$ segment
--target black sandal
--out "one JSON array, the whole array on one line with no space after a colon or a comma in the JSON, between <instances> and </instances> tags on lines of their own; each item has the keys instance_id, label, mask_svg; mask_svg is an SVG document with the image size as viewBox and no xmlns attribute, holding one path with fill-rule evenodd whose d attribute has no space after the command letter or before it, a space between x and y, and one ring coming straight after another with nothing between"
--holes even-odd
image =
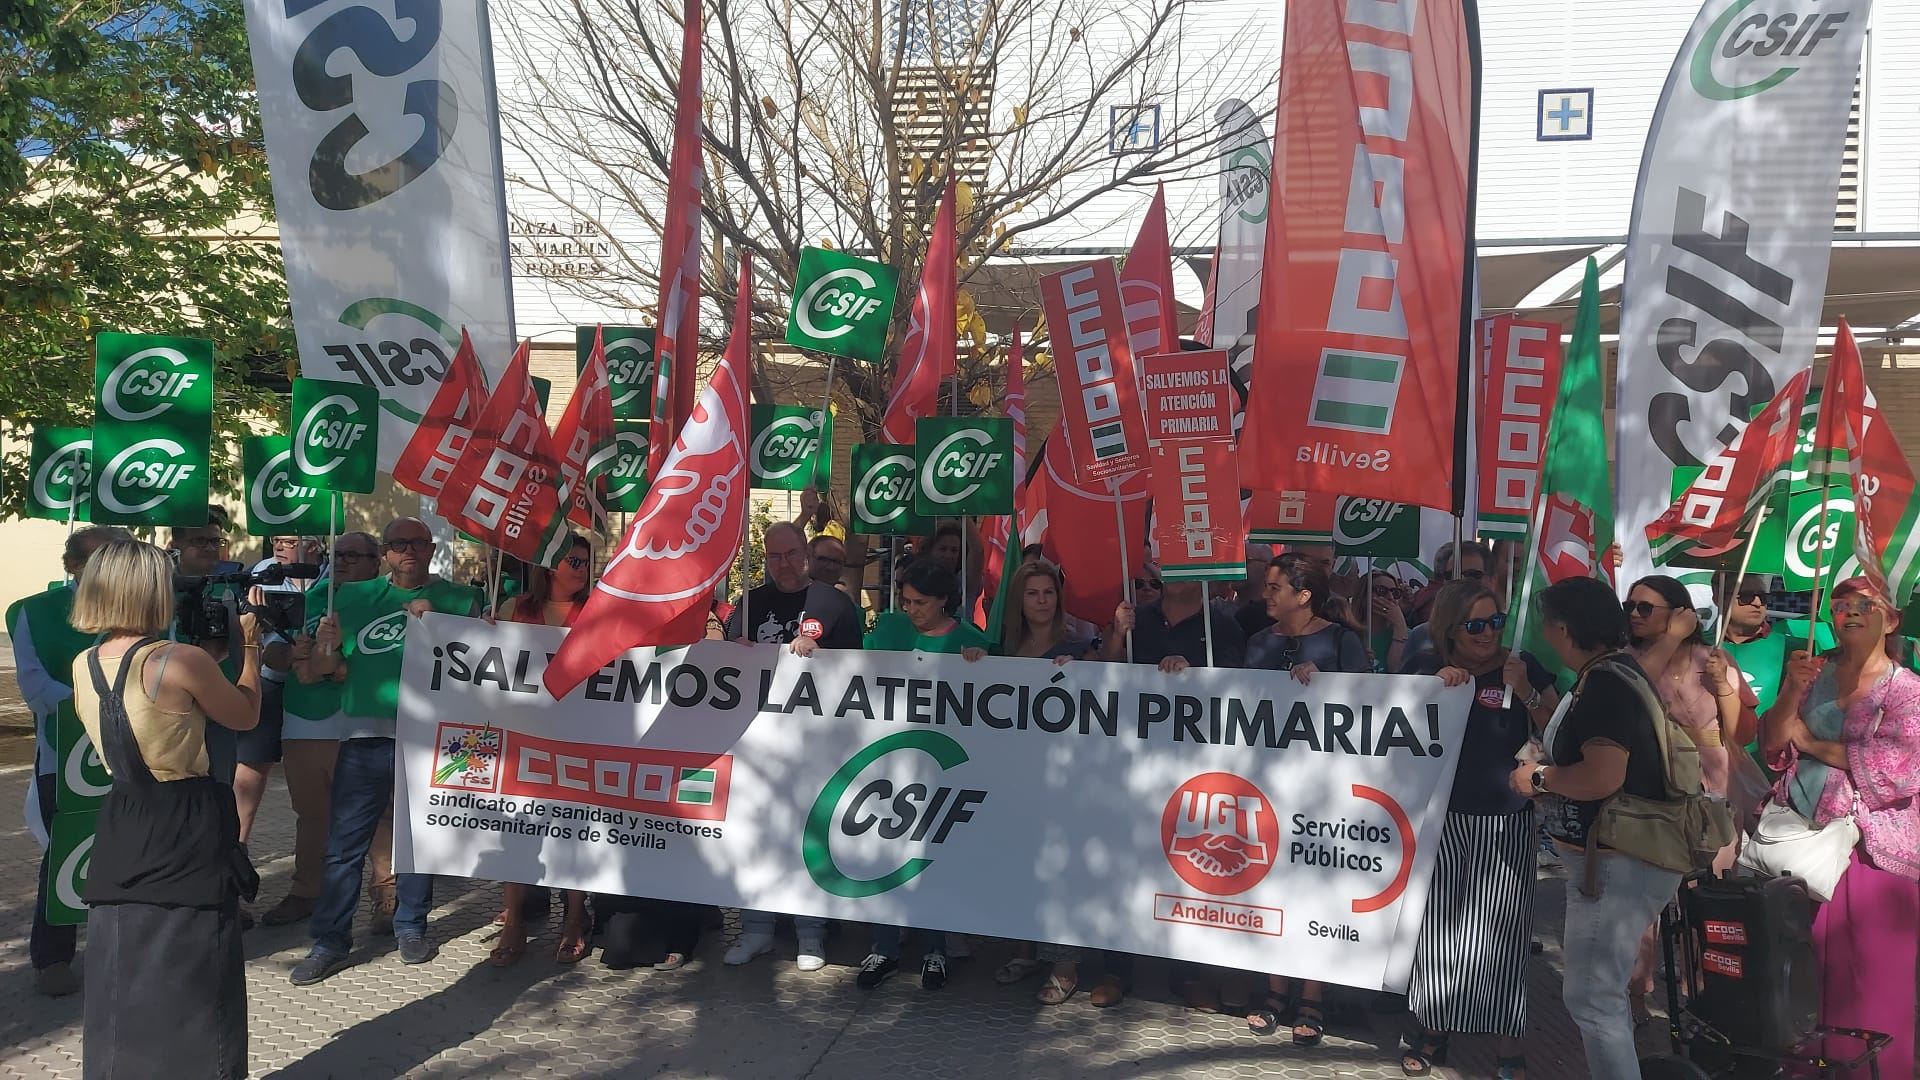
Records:
<instances>
[{"instance_id":1,"label":"black sandal","mask_svg":"<svg viewBox=\"0 0 1920 1080\"><path fill-rule=\"evenodd\" d=\"M1293 1026L1292 1041L1294 1045L1302 1047L1315 1047L1321 1043L1325 1032L1325 1018L1323 1002L1303 999L1297 1007Z\"/></svg>"},{"instance_id":2,"label":"black sandal","mask_svg":"<svg viewBox=\"0 0 1920 1080\"><path fill-rule=\"evenodd\" d=\"M1524 1055L1514 1055L1509 1057L1501 1057L1496 1060L1497 1074L1498 1080L1517 1080L1519 1074L1524 1073L1526 1066L1526 1060Z\"/></svg>"},{"instance_id":3,"label":"black sandal","mask_svg":"<svg viewBox=\"0 0 1920 1080\"><path fill-rule=\"evenodd\" d=\"M1418 1045L1408 1041L1403 1051L1401 1065L1403 1074L1410 1077L1430 1075L1435 1065L1445 1065L1450 1035L1423 1032L1418 1039Z\"/></svg>"},{"instance_id":4,"label":"black sandal","mask_svg":"<svg viewBox=\"0 0 1920 1080\"><path fill-rule=\"evenodd\" d=\"M1250 1032L1263 1037L1275 1036L1282 1028L1283 1022L1293 1010L1291 995L1269 990L1259 1001L1260 1008L1247 1013ZM1261 1026L1256 1026L1255 1020L1261 1021Z\"/></svg>"}]
</instances>

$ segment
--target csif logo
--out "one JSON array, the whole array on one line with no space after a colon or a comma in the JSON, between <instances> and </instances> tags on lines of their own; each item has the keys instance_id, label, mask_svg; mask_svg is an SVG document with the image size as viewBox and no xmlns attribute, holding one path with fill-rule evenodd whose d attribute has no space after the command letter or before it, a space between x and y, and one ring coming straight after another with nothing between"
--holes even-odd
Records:
<instances>
[{"instance_id":1,"label":"csif logo","mask_svg":"<svg viewBox=\"0 0 1920 1080\"><path fill-rule=\"evenodd\" d=\"M1820 5L1801 0L1735 0L1711 22L1689 61L1689 79L1697 94L1714 101L1733 101L1762 94L1784 83L1801 69L1794 61L1809 59L1822 43L1840 37L1853 13L1830 4Z\"/></svg>"},{"instance_id":2,"label":"csif logo","mask_svg":"<svg viewBox=\"0 0 1920 1080\"><path fill-rule=\"evenodd\" d=\"M202 466L186 459L191 456L187 447L175 439L156 437L139 440L116 453L104 466L100 478L98 497L102 506L116 514L137 515L152 511L168 500L173 491L196 476Z\"/></svg>"},{"instance_id":3,"label":"csif logo","mask_svg":"<svg viewBox=\"0 0 1920 1080\"><path fill-rule=\"evenodd\" d=\"M91 852L95 843L95 836L89 833L60 862L53 875L53 886L56 902L73 911L84 913L88 909L84 897L90 864Z\"/></svg>"},{"instance_id":4,"label":"csif logo","mask_svg":"<svg viewBox=\"0 0 1920 1080\"><path fill-rule=\"evenodd\" d=\"M66 789L83 799L103 799L111 790L111 780L97 751L90 740L83 735L71 744L61 765L62 772L61 779Z\"/></svg>"},{"instance_id":5,"label":"csif logo","mask_svg":"<svg viewBox=\"0 0 1920 1080\"><path fill-rule=\"evenodd\" d=\"M910 504L914 489L914 461L911 455L904 453L891 453L876 461L854 491L854 509L859 521L880 528L892 524L910 512Z\"/></svg>"},{"instance_id":6,"label":"csif logo","mask_svg":"<svg viewBox=\"0 0 1920 1080\"><path fill-rule=\"evenodd\" d=\"M1858 572L1858 557L1852 549L1856 531L1855 502L1851 496L1837 491L1826 498L1824 509L1818 491L1802 505L1798 506L1787 531L1786 564L1790 577L1810 582L1814 576L1816 564L1821 568L1821 576L1830 581L1840 581Z\"/></svg>"},{"instance_id":7,"label":"csif logo","mask_svg":"<svg viewBox=\"0 0 1920 1080\"><path fill-rule=\"evenodd\" d=\"M87 497L91 477L89 459L91 439L82 439L62 446L43 460L32 476L32 497L39 506L54 510L68 510Z\"/></svg>"},{"instance_id":8,"label":"csif logo","mask_svg":"<svg viewBox=\"0 0 1920 1080\"><path fill-rule=\"evenodd\" d=\"M356 640L357 650L363 655L376 655L392 651L404 645L409 617L405 611L396 611L383 616L371 622L361 630Z\"/></svg>"},{"instance_id":9,"label":"csif logo","mask_svg":"<svg viewBox=\"0 0 1920 1080\"><path fill-rule=\"evenodd\" d=\"M985 428L968 427L948 433L935 444L920 468L920 492L929 501L944 506L961 503L978 493L990 482L1008 456L995 448L994 437Z\"/></svg>"},{"instance_id":10,"label":"csif logo","mask_svg":"<svg viewBox=\"0 0 1920 1080\"><path fill-rule=\"evenodd\" d=\"M858 267L845 267L830 272L812 282L796 300L793 312L803 334L818 341L829 341L849 334L885 303L885 297L870 295L879 288L879 282L869 273ZM820 321L818 316L832 316L830 320ZM854 287L840 287L843 282Z\"/></svg>"},{"instance_id":11,"label":"csif logo","mask_svg":"<svg viewBox=\"0 0 1920 1080\"><path fill-rule=\"evenodd\" d=\"M248 488L248 506L251 522L266 526L282 526L302 519L312 512L314 504L320 499L319 489L299 486L293 482L291 472L292 449L269 455Z\"/></svg>"},{"instance_id":12,"label":"csif logo","mask_svg":"<svg viewBox=\"0 0 1920 1080\"><path fill-rule=\"evenodd\" d=\"M128 423L139 423L155 419L165 413L200 383L203 373L193 370L195 363L178 350L166 347L154 347L137 351L122 359L110 369L101 387L99 402L102 409L113 419Z\"/></svg>"},{"instance_id":13,"label":"csif logo","mask_svg":"<svg viewBox=\"0 0 1920 1080\"><path fill-rule=\"evenodd\" d=\"M451 362L451 351L458 351L460 329L434 311L413 302L392 297L376 296L353 301L342 309L337 322L356 333L353 341L322 344L320 351L332 359L345 381L390 389L437 384L445 378ZM417 422L421 417L390 396L381 395L380 406L402 418ZM375 319L383 319L378 330L371 327Z\"/></svg>"},{"instance_id":14,"label":"csif logo","mask_svg":"<svg viewBox=\"0 0 1920 1080\"><path fill-rule=\"evenodd\" d=\"M348 462L350 451L367 436L371 425L360 420L357 404L352 397L344 394L328 394L306 411L295 434L293 446L299 471L309 476L326 476Z\"/></svg>"},{"instance_id":15,"label":"csif logo","mask_svg":"<svg viewBox=\"0 0 1920 1080\"><path fill-rule=\"evenodd\" d=\"M833 853L834 836L858 837L871 833L884 840L943 845L957 826L971 820L988 793L984 790L914 782L898 783L887 777L877 777L855 791L852 786L861 773L892 753L923 752L945 772L955 770L970 759L959 743L942 732L921 730L897 733L878 740L858 751L831 776L812 805L804 828L802 854L811 879L823 890L839 897L858 898L885 893L914 879L932 865L932 857L909 856L891 871L872 878L854 878L842 871Z\"/></svg>"},{"instance_id":16,"label":"csif logo","mask_svg":"<svg viewBox=\"0 0 1920 1080\"><path fill-rule=\"evenodd\" d=\"M1336 519L1336 543L1345 546L1360 546L1381 539L1396 519L1409 510L1408 505L1367 498L1346 497L1342 499Z\"/></svg>"},{"instance_id":17,"label":"csif logo","mask_svg":"<svg viewBox=\"0 0 1920 1080\"><path fill-rule=\"evenodd\" d=\"M815 465L825 425L820 409L804 409L789 410L782 407L755 406L754 426L758 429L750 450L756 480L765 483L781 481Z\"/></svg>"},{"instance_id":18,"label":"csif logo","mask_svg":"<svg viewBox=\"0 0 1920 1080\"><path fill-rule=\"evenodd\" d=\"M644 415L650 404L649 392L652 384L654 355L652 331L636 328L608 328L602 340L612 391L612 407L617 417L625 417L637 409Z\"/></svg>"}]
</instances>

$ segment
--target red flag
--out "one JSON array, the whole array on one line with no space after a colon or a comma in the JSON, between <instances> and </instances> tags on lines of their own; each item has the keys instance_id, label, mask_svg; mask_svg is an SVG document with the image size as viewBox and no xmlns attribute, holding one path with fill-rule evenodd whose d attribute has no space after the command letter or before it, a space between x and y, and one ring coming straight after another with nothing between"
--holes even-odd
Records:
<instances>
[{"instance_id":1,"label":"red flag","mask_svg":"<svg viewBox=\"0 0 1920 1080\"><path fill-rule=\"evenodd\" d=\"M1063 569L1066 582L1062 602L1068 612L1097 626L1108 625L1123 595L1122 539L1117 535L1115 503L1117 497L1125 520L1125 574L1139 576L1145 559L1148 499L1146 470L1137 471L1119 480L1117 492L1105 482L1082 486L1075 480L1061 425L1056 424L1042 449L1040 465L1026 492L1030 528L1043 532L1043 556Z\"/></svg>"},{"instance_id":2,"label":"red flag","mask_svg":"<svg viewBox=\"0 0 1920 1080\"><path fill-rule=\"evenodd\" d=\"M1788 482L1795 453L1804 399L1811 383L1811 370L1803 370L1787 382L1769 403L1654 522L1644 528L1656 563L1664 565L1681 552L1705 559L1736 549L1750 537L1758 516L1777 487Z\"/></svg>"},{"instance_id":3,"label":"red flag","mask_svg":"<svg viewBox=\"0 0 1920 1080\"><path fill-rule=\"evenodd\" d=\"M1164 187L1163 183L1158 187L1119 276L1129 341L1137 372L1143 356L1154 353L1173 352L1180 350L1174 294L1169 233L1165 208Z\"/></svg>"},{"instance_id":4,"label":"red flag","mask_svg":"<svg viewBox=\"0 0 1920 1080\"><path fill-rule=\"evenodd\" d=\"M1016 568L1019 561L1018 523L1023 520L1023 506L1026 487L1026 442L1024 360L1020 330L1015 327L1008 364L1003 414L1013 421L1014 508L1011 515L988 517L981 523L987 546L981 581L993 590L990 594L984 590L976 602L973 621L997 637L999 630L998 619L989 619L993 609L998 609L999 589L1003 587L1006 573Z\"/></svg>"},{"instance_id":5,"label":"red flag","mask_svg":"<svg viewBox=\"0 0 1920 1080\"><path fill-rule=\"evenodd\" d=\"M457 528L527 563L552 566L565 554L565 523L560 511L560 461L529 374L529 342L522 341L498 387L479 414L465 452L448 475L438 497L437 512Z\"/></svg>"},{"instance_id":6,"label":"red flag","mask_svg":"<svg viewBox=\"0 0 1920 1080\"><path fill-rule=\"evenodd\" d=\"M1480 533L1524 537L1537 501L1553 410L1559 392L1562 361L1561 330L1559 324L1523 322L1507 314L1484 321L1485 362L1479 411L1478 480Z\"/></svg>"},{"instance_id":7,"label":"red flag","mask_svg":"<svg viewBox=\"0 0 1920 1080\"><path fill-rule=\"evenodd\" d=\"M1043 276L1039 283L1041 305L1049 326L1062 407L1056 431L1064 431L1074 475L1088 484L1135 473L1146 467L1147 433L1140 400L1138 369L1132 358L1117 269L1109 258Z\"/></svg>"},{"instance_id":8,"label":"red flag","mask_svg":"<svg viewBox=\"0 0 1920 1080\"><path fill-rule=\"evenodd\" d=\"M605 353L602 327L596 326L593 347L556 431L555 441L561 452L562 496L569 520L584 528L603 532L607 523L601 477L618 456L609 371Z\"/></svg>"},{"instance_id":9,"label":"red flag","mask_svg":"<svg viewBox=\"0 0 1920 1080\"><path fill-rule=\"evenodd\" d=\"M687 644L701 638L716 586L724 581L742 540L747 511L748 471L748 382L745 375L751 352L750 257L742 250L738 304L729 345L632 523L561 647L545 669L544 684L559 699L627 649L646 646Z\"/></svg>"},{"instance_id":10,"label":"red flag","mask_svg":"<svg viewBox=\"0 0 1920 1080\"><path fill-rule=\"evenodd\" d=\"M649 454L649 476L657 474L692 410L694 401L700 294L702 167L701 87L702 55L702 0L685 0L682 49L662 246L659 310L655 343L655 385Z\"/></svg>"},{"instance_id":11,"label":"red flag","mask_svg":"<svg viewBox=\"0 0 1920 1080\"><path fill-rule=\"evenodd\" d=\"M1825 379L1815 433L1813 467L1816 478L1850 475L1856 513L1856 536L1852 545L1862 571L1897 607L1905 606L1920 579L1920 507L1914 503L1915 477L1867 383L1858 350L1848 323L1841 319ZM1835 568L1822 567L1822 576L1830 576Z\"/></svg>"},{"instance_id":12,"label":"red flag","mask_svg":"<svg viewBox=\"0 0 1920 1080\"><path fill-rule=\"evenodd\" d=\"M488 394L484 372L478 362L468 334L463 327L459 348L444 374L428 410L418 424L392 471L396 483L423 496L438 496L449 473L462 457Z\"/></svg>"},{"instance_id":13,"label":"red flag","mask_svg":"<svg viewBox=\"0 0 1920 1080\"><path fill-rule=\"evenodd\" d=\"M1390 5L1298 0L1287 5L1266 239L1248 407L1242 432L1242 472L1259 488L1299 488L1451 509L1455 482L1455 429L1469 220L1467 189L1474 79L1462 0Z\"/></svg>"},{"instance_id":14,"label":"red flag","mask_svg":"<svg viewBox=\"0 0 1920 1080\"><path fill-rule=\"evenodd\" d=\"M949 179L935 219L927 255L910 315L910 326L896 362L892 391L883 420L882 437L889 444L910 445L915 441L916 420L937 415L941 385L955 375L957 358L955 182Z\"/></svg>"}]
</instances>

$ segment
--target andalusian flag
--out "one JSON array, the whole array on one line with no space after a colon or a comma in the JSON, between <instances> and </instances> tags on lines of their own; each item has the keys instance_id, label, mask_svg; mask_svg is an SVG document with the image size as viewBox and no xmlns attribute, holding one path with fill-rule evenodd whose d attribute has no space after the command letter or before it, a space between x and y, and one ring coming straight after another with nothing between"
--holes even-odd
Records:
<instances>
[{"instance_id":1,"label":"andalusian flag","mask_svg":"<svg viewBox=\"0 0 1920 1080\"><path fill-rule=\"evenodd\" d=\"M1555 582L1579 575L1608 576L1601 556L1614 541L1612 490L1604 430L1598 270L1596 261L1589 257L1576 318L1561 375L1558 404L1553 415L1541 483L1525 557L1520 596L1508 632L1510 645L1516 643L1551 668L1558 662L1539 635L1539 618L1530 608L1537 593ZM1562 688L1571 684L1562 676Z\"/></svg>"}]
</instances>

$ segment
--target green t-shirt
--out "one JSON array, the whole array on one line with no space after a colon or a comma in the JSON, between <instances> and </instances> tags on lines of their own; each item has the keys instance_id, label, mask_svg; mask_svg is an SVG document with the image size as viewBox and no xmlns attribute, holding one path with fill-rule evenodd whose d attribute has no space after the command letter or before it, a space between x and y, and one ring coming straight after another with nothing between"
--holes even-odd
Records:
<instances>
[{"instance_id":1,"label":"green t-shirt","mask_svg":"<svg viewBox=\"0 0 1920 1080\"><path fill-rule=\"evenodd\" d=\"M290 673L284 684L283 701L284 720L283 739L310 739L324 740L337 738L343 693L343 684L329 680L307 684ZM300 633L309 637L313 635L326 609L326 585L322 584L307 590L304 601L307 619Z\"/></svg>"},{"instance_id":2,"label":"green t-shirt","mask_svg":"<svg viewBox=\"0 0 1920 1080\"><path fill-rule=\"evenodd\" d=\"M404 643L407 626L406 605L417 599L425 599L433 611L464 616L477 614L483 598L480 590L435 578L418 589L400 589L385 577L336 586L334 606L340 622L343 657L349 662L349 676L343 685L342 706L345 718L340 738L394 736Z\"/></svg>"},{"instance_id":3,"label":"green t-shirt","mask_svg":"<svg viewBox=\"0 0 1920 1080\"><path fill-rule=\"evenodd\" d=\"M954 628L944 635L930 636L918 633L907 615L901 611L882 614L865 637L864 648L871 651L916 651L930 653L958 654L965 648L975 647L991 651L992 643L985 633L967 622L957 620Z\"/></svg>"}]
</instances>

